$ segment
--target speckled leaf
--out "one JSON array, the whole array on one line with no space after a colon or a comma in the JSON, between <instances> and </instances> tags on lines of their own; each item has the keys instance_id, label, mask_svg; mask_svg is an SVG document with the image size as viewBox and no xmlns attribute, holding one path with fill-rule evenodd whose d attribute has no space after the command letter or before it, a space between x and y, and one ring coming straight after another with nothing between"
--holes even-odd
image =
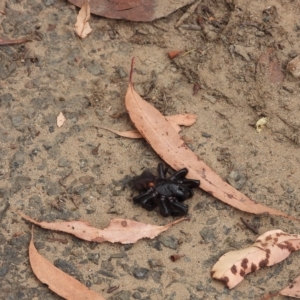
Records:
<instances>
[{"instance_id":1,"label":"speckled leaf","mask_svg":"<svg viewBox=\"0 0 300 300\"><path fill-rule=\"evenodd\" d=\"M179 115L167 116L166 117L166 118L177 132L181 132L181 129L179 125L190 126L196 122L197 116L194 114L177 114ZM123 132L110 129L111 128L102 127L98 127L107 130L116 134L123 137L130 138L134 139L143 138L143 137L139 132L137 129L128 131L123 131Z\"/></svg>"},{"instance_id":2,"label":"speckled leaf","mask_svg":"<svg viewBox=\"0 0 300 300\"><path fill-rule=\"evenodd\" d=\"M37 278L43 283L47 285L49 289L65 299L76 300L106 300L102 296L91 290L71 276L65 273L56 267L43 257L38 252L34 245L33 238L33 231L29 247L29 254L30 264L33 271Z\"/></svg>"},{"instance_id":3,"label":"speckled leaf","mask_svg":"<svg viewBox=\"0 0 300 300\"><path fill-rule=\"evenodd\" d=\"M286 233L280 230L273 230L265 233L258 238L254 244L241 250L231 251L223 255L213 267L211 273L213 278L223 281L230 289L234 287L241 282L248 273L256 271L262 267L267 266L271 266L285 259L293 252L300 249L300 235Z\"/></svg>"},{"instance_id":4,"label":"speckled leaf","mask_svg":"<svg viewBox=\"0 0 300 300\"><path fill-rule=\"evenodd\" d=\"M201 188L220 200L234 207L246 212L257 214L269 214L281 216L294 220L296 219L278 210L264 206L249 198L227 183L200 159L196 154L191 151L167 119L154 107L146 101L141 98L134 89L132 81L133 61L130 76L130 80L125 99L125 104L131 119L135 126L141 134L148 142L159 156L168 164L176 170L187 168L189 171L187 177L193 179L199 179Z\"/></svg>"},{"instance_id":5,"label":"speckled leaf","mask_svg":"<svg viewBox=\"0 0 300 300\"><path fill-rule=\"evenodd\" d=\"M174 1L162 0L120 0L116 1L104 0L90 0L90 5L92 13L97 15L115 19L123 19L133 21L149 22L158 18L164 17L170 14L179 8L194 2L194 0L178 0ZM67 0L76 6L80 8L85 0Z\"/></svg>"},{"instance_id":6,"label":"speckled leaf","mask_svg":"<svg viewBox=\"0 0 300 300\"><path fill-rule=\"evenodd\" d=\"M164 226L160 226L148 224L126 219L111 219L109 226L104 229L100 229L93 227L87 222L81 221L59 222L39 222L29 217L21 212L18 213L28 221L43 228L53 230L69 233L81 239L100 243L104 242L119 243L125 244L134 243L143 238L148 238L152 239L172 226L182 221L188 219L182 218Z\"/></svg>"},{"instance_id":7,"label":"speckled leaf","mask_svg":"<svg viewBox=\"0 0 300 300\"><path fill-rule=\"evenodd\" d=\"M285 288L278 293L285 296L300 298L300 276L295 279L294 279L292 283L290 284Z\"/></svg>"}]
</instances>

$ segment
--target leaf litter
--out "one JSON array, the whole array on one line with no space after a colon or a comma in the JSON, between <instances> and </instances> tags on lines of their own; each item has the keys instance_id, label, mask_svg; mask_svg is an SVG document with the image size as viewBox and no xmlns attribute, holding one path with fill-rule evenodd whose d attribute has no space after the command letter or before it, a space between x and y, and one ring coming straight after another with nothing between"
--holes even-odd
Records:
<instances>
[{"instance_id":1,"label":"leaf litter","mask_svg":"<svg viewBox=\"0 0 300 300\"><path fill-rule=\"evenodd\" d=\"M258 214L268 214L286 217L292 220L298 220L276 209L270 208L259 203L249 198L227 183L209 167L194 153L188 147L168 120L154 107L142 98L134 89L132 79L134 60L133 58L131 66L130 80L125 99L125 104L131 120L139 132L147 141L158 155L168 164L177 171L185 167L189 170L187 178L195 179L199 179L201 188L216 198L238 209L249 213Z\"/></svg>"},{"instance_id":2,"label":"leaf litter","mask_svg":"<svg viewBox=\"0 0 300 300\"><path fill-rule=\"evenodd\" d=\"M119 219L112 219L107 227L103 229L99 229L91 226L88 222L82 221L56 222L39 222L20 212L21 217L28 221L45 229L47 229L69 233L83 240L100 243L105 242L128 244L134 243L143 238L148 238L152 239L161 233L167 230L172 226L185 220L189 220L186 218L182 218L172 222L164 226L151 225L131 220L118 218Z\"/></svg>"},{"instance_id":3,"label":"leaf litter","mask_svg":"<svg viewBox=\"0 0 300 300\"><path fill-rule=\"evenodd\" d=\"M92 30L89 24L90 14L90 5L88 0L86 0L82 5L80 10L77 16L77 21L74 28L75 31L79 37L84 38L89 34L93 31Z\"/></svg>"},{"instance_id":4,"label":"leaf litter","mask_svg":"<svg viewBox=\"0 0 300 300\"><path fill-rule=\"evenodd\" d=\"M257 239L254 244L249 247L239 250L227 252L227 253L223 255L213 267L211 273L213 278L223 281L230 289L234 287L242 281L246 274L256 271L265 266L271 266L280 262L288 257L291 253L300 249L300 235L294 234L289 234L277 229L266 232Z\"/></svg>"},{"instance_id":5,"label":"leaf litter","mask_svg":"<svg viewBox=\"0 0 300 300\"><path fill-rule=\"evenodd\" d=\"M97 293L89 289L84 285L71 276L65 273L56 267L41 255L38 252L34 245L33 236L33 228L31 234L31 239L29 247L29 258L31 267L33 271L36 276L40 281L48 286L48 288L60 296L66 299L75 300L106 300Z\"/></svg>"}]
</instances>

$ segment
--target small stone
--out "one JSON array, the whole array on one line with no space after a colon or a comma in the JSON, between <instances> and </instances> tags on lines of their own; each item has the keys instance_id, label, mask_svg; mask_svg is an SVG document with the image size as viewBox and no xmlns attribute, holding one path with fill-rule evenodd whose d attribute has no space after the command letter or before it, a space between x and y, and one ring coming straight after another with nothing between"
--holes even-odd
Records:
<instances>
[{"instance_id":1,"label":"small stone","mask_svg":"<svg viewBox=\"0 0 300 300\"><path fill-rule=\"evenodd\" d=\"M64 159L63 157L59 159L58 162L58 167L67 167L71 164L69 162L65 157Z\"/></svg>"},{"instance_id":2,"label":"small stone","mask_svg":"<svg viewBox=\"0 0 300 300\"><path fill-rule=\"evenodd\" d=\"M120 291L119 293L114 296L113 297L111 300L130 300L131 294L131 293L132 292L128 291L123 290L125 291Z\"/></svg>"},{"instance_id":3,"label":"small stone","mask_svg":"<svg viewBox=\"0 0 300 300\"><path fill-rule=\"evenodd\" d=\"M133 293L132 297L135 299L141 299L141 295L140 292L136 292L134 293Z\"/></svg>"},{"instance_id":4,"label":"small stone","mask_svg":"<svg viewBox=\"0 0 300 300\"><path fill-rule=\"evenodd\" d=\"M175 250L178 248L178 239L174 238L176 237L170 236L159 236L159 240L164 246L169 248Z\"/></svg>"},{"instance_id":5,"label":"small stone","mask_svg":"<svg viewBox=\"0 0 300 300\"><path fill-rule=\"evenodd\" d=\"M104 271L112 272L114 269L113 264L109 261L105 260L107 261L102 261L101 265L101 269L106 270Z\"/></svg>"},{"instance_id":6,"label":"small stone","mask_svg":"<svg viewBox=\"0 0 300 300\"><path fill-rule=\"evenodd\" d=\"M76 278L76 279L80 279L82 277L80 273L76 267L75 268L74 264L68 261L62 259L58 259L54 261L54 265L58 268L60 269L64 272Z\"/></svg>"},{"instance_id":7,"label":"small stone","mask_svg":"<svg viewBox=\"0 0 300 300\"><path fill-rule=\"evenodd\" d=\"M163 262L159 259L150 259L149 258L148 263L151 268L157 267L159 267L163 266Z\"/></svg>"},{"instance_id":8,"label":"small stone","mask_svg":"<svg viewBox=\"0 0 300 300\"><path fill-rule=\"evenodd\" d=\"M128 75L125 71L123 67L116 67L116 69L115 67L116 71L118 74L120 78L127 78L128 76Z\"/></svg>"},{"instance_id":9,"label":"small stone","mask_svg":"<svg viewBox=\"0 0 300 300\"><path fill-rule=\"evenodd\" d=\"M212 225L217 223L218 221L218 217L213 217L209 218L206 222L206 225Z\"/></svg>"},{"instance_id":10,"label":"small stone","mask_svg":"<svg viewBox=\"0 0 300 300\"><path fill-rule=\"evenodd\" d=\"M81 176L80 178L79 176L79 181L83 184L90 184L94 182L95 178L91 176Z\"/></svg>"},{"instance_id":11,"label":"small stone","mask_svg":"<svg viewBox=\"0 0 300 300\"><path fill-rule=\"evenodd\" d=\"M133 276L137 279L146 279L148 276L149 270L145 268L139 267L135 268L134 268L133 272Z\"/></svg>"},{"instance_id":12,"label":"small stone","mask_svg":"<svg viewBox=\"0 0 300 300\"><path fill-rule=\"evenodd\" d=\"M88 72L95 76L98 76L102 74L105 74L105 72L103 68L98 63L93 60L87 63L86 64L86 68Z\"/></svg>"},{"instance_id":13,"label":"small stone","mask_svg":"<svg viewBox=\"0 0 300 300\"><path fill-rule=\"evenodd\" d=\"M287 70L291 72L294 77L299 78L300 76L300 55L298 55L287 64Z\"/></svg>"},{"instance_id":14,"label":"small stone","mask_svg":"<svg viewBox=\"0 0 300 300\"><path fill-rule=\"evenodd\" d=\"M245 184L247 180L246 176L244 174L237 170L234 170L228 175L227 180L228 183L238 190L240 190Z\"/></svg>"},{"instance_id":15,"label":"small stone","mask_svg":"<svg viewBox=\"0 0 300 300\"><path fill-rule=\"evenodd\" d=\"M13 116L11 120L12 120L12 125L16 128L17 128L21 127L24 123L24 118L20 115L15 115L17 116Z\"/></svg>"},{"instance_id":16,"label":"small stone","mask_svg":"<svg viewBox=\"0 0 300 300\"><path fill-rule=\"evenodd\" d=\"M215 229L210 227L205 227L199 232L204 241L209 242L210 242L216 239L214 232L215 232Z\"/></svg>"},{"instance_id":17,"label":"small stone","mask_svg":"<svg viewBox=\"0 0 300 300\"><path fill-rule=\"evenodd\" d=\"M89 280L86 281L86 285L89 289L92 285L92 282Z\"/></svg>"},{"instance_id":18,"label":"small stone","mask_svg":"<svg viewBox=\"0 0 300 300\"><path fill-rule=\"evenodd\" d=\"M98 253L88 253L87 256L90 261L97 265L98 265L100 257L100 254Z\"/></svg>"},{"instance_id":19,"label":"small stone","mask_svg":"<svg viewBox=\"0 0 300 300\"><path fill-rule=\"evenodd\" d=\"M290 193L294 192L294 188L290 187L288 187L287 192Z\"/></svg>"}]
</instances>

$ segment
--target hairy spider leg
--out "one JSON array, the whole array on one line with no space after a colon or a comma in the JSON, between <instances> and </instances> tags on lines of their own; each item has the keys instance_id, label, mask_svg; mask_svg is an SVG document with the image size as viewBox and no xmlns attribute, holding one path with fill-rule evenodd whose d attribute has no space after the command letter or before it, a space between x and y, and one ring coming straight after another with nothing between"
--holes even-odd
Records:
<instances>
[{"instance_id":1,"label":"hairy spider leg","mask_svg":"<svg viewBox=\"0 0 300 300\"><path fill-rule=\"evenodd\" d=\"M174 198L172 199L170 199L169 206L170 204L171 215L174 216L182 216L187 214L188 210L188 205L181 203L180 203Z\"/></svg>"},{"instance_id":2,"label":"hairy spider leg","mask_svg":"<svg viewBox=\"0 0 300 300\"><path fill-rule=\"evenodd\" d=\"M159 207L161 215L165 217L168 217L170 214L169 209L167 205L167 200L165 196L161 196L158 200L157 198L157 203Z\"/></svg>"}]
</instances>

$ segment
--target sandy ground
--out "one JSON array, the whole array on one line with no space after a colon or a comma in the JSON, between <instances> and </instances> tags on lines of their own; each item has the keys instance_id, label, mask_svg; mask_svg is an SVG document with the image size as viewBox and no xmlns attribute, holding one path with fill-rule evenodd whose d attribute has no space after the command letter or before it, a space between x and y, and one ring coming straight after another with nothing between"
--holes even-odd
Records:
<instances>
[{"instance_id":1,"label":"sandy ground","mask_svg":"<svg viewBox=\"0 0 300 300\"><path fill-rule=\"evenodd\" d=\"M49 221L83 219L100 228L106 226L113 217L129 218L162 226L173 219L161 217L156 211L149 212L132 204L132 197L137 194L129 185L131 179L147 168L156 174L157 165L161 160L144 140L123 139L98 127L102 126L122 130L133 128L124 105L131 59L136 56L134 79L136 91L164 114L195 113L199 119L192 127L183 128L181 135L192 150L226 181L232 171L238 172L241 181L232 183L243 193L261 203L300 218L299 205L299 130L300 126L299 81L287 69L288 62L300 53L300 4L296 1L281 0L265 1L199 1L199 6L185 22L183 28L175 28L176 23L188 8L183 8L167 17L148 23L131 22L92 16L90 22L93 32L84 41L76 37L73 30L78 10L68 2L60 0L7 0L6 15L0 15L0 35L10 38L30 37L33 42L14 46L0 46L0 142L0 193L1 197L0 264L1 299L60 299L36 279L29 266L28 251L31 226L12 211L18 209L37 219ZM267 292L278 291L299 275L299 253L294 253L283 262L249 275L234 290L229 290L220 282L211 279L210 270L219 257L227 251L246 247L258 238L241 223L240 216L258 227L259 234L278 228L290 233L300 233L299 223L278 217L249 215L229 206L198 189L192 199L188 200L190 221L178 224L154 240L143 240L133 245L107 244L91 244L66 235L35 228L35 244L40 253L56 265L108 299L192 299L258 299ZM267 117L268 123L259 134L253 126L262 117ZM272 77L270 71L275 64L282 72L283 81ZM62 111L68 120L60 129L56 125L56 117ZM166 53L173 50L183 50L187 53L170 60ZM168 258L175 253L186 256L175 262ZM262 54L270 53L266 60L262 60ZM119 287L110 294L108 288Z\"/></svg>"}]
</instances>

